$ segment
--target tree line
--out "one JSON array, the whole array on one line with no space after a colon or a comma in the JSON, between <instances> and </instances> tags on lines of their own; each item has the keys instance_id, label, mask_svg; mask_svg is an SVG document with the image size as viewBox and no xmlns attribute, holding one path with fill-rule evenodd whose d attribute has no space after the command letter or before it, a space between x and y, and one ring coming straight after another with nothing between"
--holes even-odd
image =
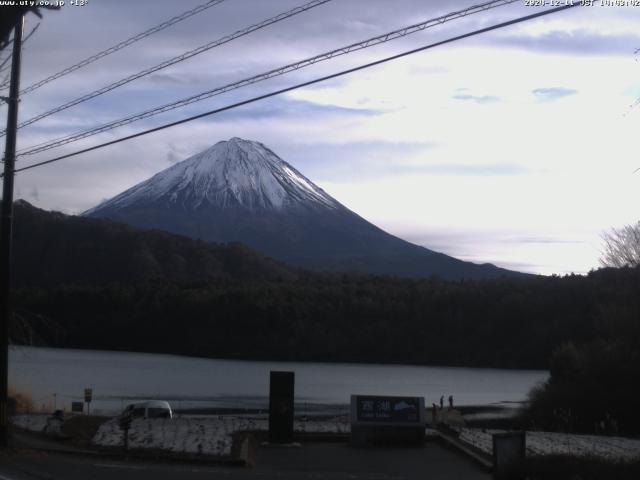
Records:
<instances>
[{"instance_id":1,"label":"tree line","mask_svg":"<svg viewBox=\"0 0 640 480\"><path fill-rule=\"evenodd\" d=\"M325 274L311 274L293 279L254 280L223 278L200 282L172 282L165 279L135 284L114 283L106 286L73 285L45 288L24 288L16 291L15 305L22 321L44 344L59 347L159 352L222 358L368 362L511 368L548 368L552 353L567 342L582 344L600 339L612 313L624 309L637 310L640 300L640 269L600 269L585 276L543 277L454 282L437 279L414 280L389 277Z\"/></svg>"}]
</instances>

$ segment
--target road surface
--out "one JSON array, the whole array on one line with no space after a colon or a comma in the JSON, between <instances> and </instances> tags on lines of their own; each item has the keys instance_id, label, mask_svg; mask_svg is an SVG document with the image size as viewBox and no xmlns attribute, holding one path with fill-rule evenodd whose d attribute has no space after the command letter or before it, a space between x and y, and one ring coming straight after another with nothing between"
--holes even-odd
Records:
<instances>
[{"instance_id":1,"label":"road surface","mask_svg":"<svg viewBox=\"0 0 640 480\"><path fill-rule=\"evenodd\" d=\"M256 457L256 466L252 468L168 462L114 460L105 457L28 451L0 452L0 480L100 480L115 479L119 480L212 479L262 479L266 480L349 479L396 480L410 479L451 480L490 480L490 475L482 471L468 459L433 442L428 442L424 447L408 448L382 448L360 449L350 447L344 443L305 443L299 448L259 448Z\"/></svg>"}]
</instances>

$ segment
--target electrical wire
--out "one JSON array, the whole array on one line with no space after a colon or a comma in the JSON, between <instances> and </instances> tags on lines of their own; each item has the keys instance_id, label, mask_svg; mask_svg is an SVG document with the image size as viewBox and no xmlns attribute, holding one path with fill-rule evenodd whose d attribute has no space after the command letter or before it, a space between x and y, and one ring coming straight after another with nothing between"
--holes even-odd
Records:
<instances>
[{"instance_id":1,"label":"electrical wire","mask_svg":"<svg viewBox=\"0 0 640 480\"><path fill-rule=\"evenodd\" d=\"M11 64L7 64L12 57L11 50L8 55L0 64L0 73L1 73L10 68ZM32 36L39 27L40 26L40 22L35 25L35 26L30 32L23 40L23 51L24 49L24 45L28 39ZM5 78L0 84L0 89L8 87L9 82ZM10 43L14 42L12 39ZM10 76L10 72L7 76Z\"/></svg>"},{"instance_id":2,"label":"electrical wire","mask_svg":"<svg viewBox=\"0 0 640 480\"><path fill-rule=\"evenodd\" d=\"M3 81L2 80L4 86L0 86L0 90L4 90L9 88L9 86L10 82L6 81L10 78L12 72L8 71L4 76ZM6 86L5 84L6 82Z\"/></svg>"},{"instance_id":3,"label":"electrical wire","mask_svg":"<svg viewBox=\"0 0 640 480\"><path fill-rule=\"evenodd\" d=\"M11 58L11 53L9 53L5 59L0 62L0 74L9 68L10 68L10 64L8 64L8 62ZM5 86L5 82L0 83L0 88L2 88Z\"/></svg>"},{"instance_id":4,"label":"electrical wire","mask_svg":"<svg viewBox=\"0 0 640 480\"><path fill-rule=\"evenodd\" d=\"M546 10L476 30L391 56L372 62L318 78L285 88L229 105L173 122L97 145L80 150L44 161L38 162L15 170L16 173L52 163L75 156L162 130L198 119L216 114L278 95L352 73L411 55L420 52L450 43L488 32L562 11L580 5L575 3Z\"/></svg>"},{"instance_id":5,"label":"electrical wire","mask_svg":"<svg viewBox=\"0 0 640 480\"><path fill-rule=\"evenodd\" d=\"M324 61L359 50L367 48L406 36L423 30L432 27L473 14L514 3L520 0L497 0L483 3L393 31L299 61L235 82L219 87L179 100L110 122L94 128L49 141L27 147L20 152L19 156L30 155L73 142L85 138L162 113L225 93L297 70Z\"/></svg>"},{"instance_id":6,"label":"electrical wire","mask_svg":"<svg viewBox=\"0 0 640 480\"><path fill-rule=\"evenodd\" d=\"M27 94L51 82L77 70L143 39L204 11L225 1L226 0L211 0L207 2L173 17L166 21L102 51L33 84L20 91L21 96Z\"/></svg>"},{"instance_id":7,"label":"electrical wire","mask_svg":"<svg viewBox=\"0 0 640 480\"><path fill-rule=\"evenodd\" d=\"M20 123L17 128L20 128L29 125L49 116L67 109L113 90L145 76L183 61L214 48L222 45L278 22L324 4L333 0L314 0L310 2L248 27L187 52L150 68L146 69L110 84L29 119Z\"/></svg>"}]
</instances>

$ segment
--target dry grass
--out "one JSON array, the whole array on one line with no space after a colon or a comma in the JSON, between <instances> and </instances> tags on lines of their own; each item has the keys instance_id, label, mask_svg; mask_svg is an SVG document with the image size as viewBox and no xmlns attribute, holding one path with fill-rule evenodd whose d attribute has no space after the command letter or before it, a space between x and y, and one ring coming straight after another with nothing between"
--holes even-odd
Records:
<instances>
[{"instance_id":1,"label":"dry grass","mask_svg":"<svg viewBox=\"0 0 640 480\"><path fill-rule=\"evenodd\" d=\"M9 414L20 413L29 413L34 411L34 405L33 400L30 393L19 392L9 387L8 393L9 399Z\"/></svg>"},{"instance_id":2,"label":"dry grass","mask_svg":"<svg viewBox=\"0 0 640 480\"><path fill-rule=\"evenodd\" d=\"M77 415L67 419L64 424L63 429L64 434L70 437L72 443L83 446L89 445L91 440L97 431L100 425L109 419L110 417L81 415Z\"/></svg>"}]
</instances>

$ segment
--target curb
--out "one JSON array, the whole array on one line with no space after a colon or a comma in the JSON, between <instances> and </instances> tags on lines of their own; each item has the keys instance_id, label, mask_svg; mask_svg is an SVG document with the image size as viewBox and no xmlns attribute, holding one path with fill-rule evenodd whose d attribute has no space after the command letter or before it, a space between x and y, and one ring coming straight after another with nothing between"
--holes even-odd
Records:
<instances>
[{"instance_id":1,"label":"curb","mask_svg":"<svg viewBox=\"0 0 640 480\"><path fill-rule=\"evenodd\" d=\"M493 470L493 460L483 452L479 451L470 445L467 444L448 432L444 431L440 427L437 431L439 437L437 437L448 445L463 453L472 460L481 466L485 471L490 472Z\"/></svg>"},{"instance_id":2,"label":"curb","mask_svg":"<svg viewBox=\"0 0 640 480\"><path fill-rule=\"evenodd\" d=\"M16 451L29 452L35 452L66 455L74 455L87 457L106 458L114 460L149 460L160 461L170 463L194 463L218 465L247 466L247 460L240 458L236 459L229 457L209 457L180 455L178 454L172 455L165 452L160 453L156 452L147 452L143 450L130 450L126 453L120 449L112 451L102 450L79 450L48 448L14 446L10 445L10 448Z\"/></svg>"},{"instance_id":3,"label":"curb","mask_svg":"<svg viewBox=\"0 0 640 480\"><path fill-rule=\"evenodd\" d=\"M138 449L125 451L120 447L78 448L73 447L39 446L31 446L27 444L10 441L9 448L17 451L30 452L41 452L53 454L85 456L83 457L107 458L115 460L151 460L172 463L194 463L214 465L241 466L250 466L254 464L254 454L249 441L241 443L239 450L232 447L232 455L225 457L206 456L157 450L142 450ZM39 438L38 434L27 433Z\"/></svg>"},{"instance_id":4,"label":"curb","mask_svg":"<svg viewBox=\"0 0 640 480\"><path fill-rule=\"evenodd\" d=\"M10 447L14 450L25 452L34 452L75 456L91 457L123 461L149 461L180 464L182 463L223 466L248 467L255 466L250 459L249 449L246 450L245 458L217 457L213 457L168 455L164 452L160 454L138 450L131 450L127 453L123 452L98 451L84 450L74 450L43 448Z\"/></svg>"}]
</instances>

